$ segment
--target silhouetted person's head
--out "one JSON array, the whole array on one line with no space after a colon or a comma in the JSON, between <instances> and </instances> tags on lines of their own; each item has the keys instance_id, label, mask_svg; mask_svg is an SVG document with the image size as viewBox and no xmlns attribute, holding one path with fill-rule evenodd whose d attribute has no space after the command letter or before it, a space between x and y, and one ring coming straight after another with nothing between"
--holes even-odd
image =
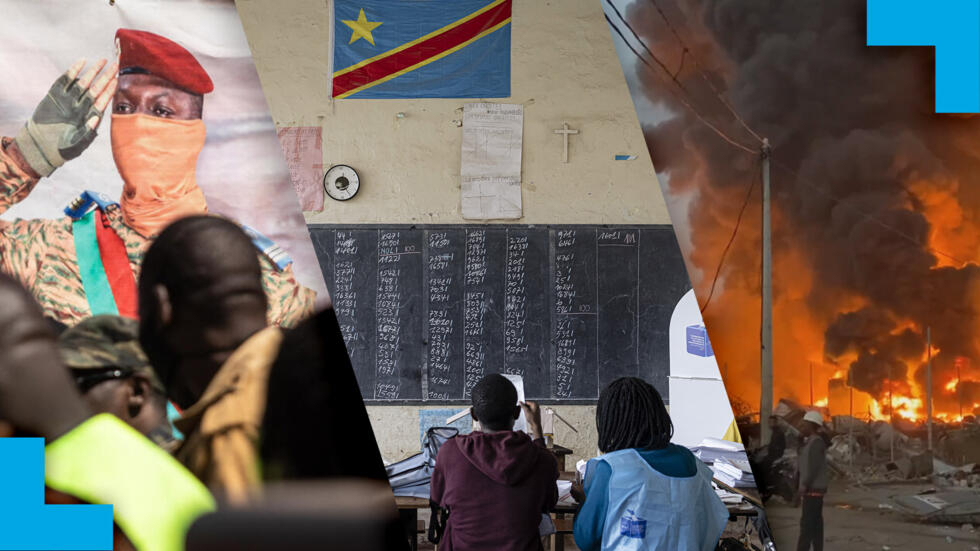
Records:
<instances>
[{"instance_id":1,"label":"silhouetted person's head","mask_svg":"<svg viewBox=\"0 0 980 551\"><path fill-rule=\"evenodd\" d=\"M13 429L19 434L44 436L49 439L57 438L92 415L83 403L59 357L54 334L41 309L34 299L16 280L0 272L0 420L8 433Z\"/></svg>"},{"instance_id":2,"label":"silhouetted person's head","mask_svg":"<svg viewBox=\"0 0 980 551\"><path fill-rule=\"evenodd\" d=\"M229 220L213 216L192 216L173 223L160 233L145 255L139 283L140 343L172 400L181 408L187 408L198 400L223 363L246 339L266 326L267 299L262 286L262 274L255 247L241 228Z\"/></svg>"},{"instance_id":3,"label":"silhouetted person's head","mask_svg":"<svg viewBox=\"0 0 980 551\"><path fill-rule=\"evenodd\" d=\"M662 399L656 389L644 380L633 377L623 377L613 381L601 392L597 406L596 417L599 450L604 453L630 448L649 449L662 449L668 445L673 435L673 425Z\"/></svg>"},{"instance_id":4,"label":"silhouetted person's head","mask_svg":"<svg viewBox=\"0 0 980 551\"><path fill-rule=\"evenodd\" d=\"M474 420L479 422L482 429L486 432L491 432L512 430L515 422L520 416L521 408L517 404L518 397L516 388L507 378L498 374L492 374L486 376L475 385L471 392L472 402L471 414Z\"/></svg>"}]
</instances>

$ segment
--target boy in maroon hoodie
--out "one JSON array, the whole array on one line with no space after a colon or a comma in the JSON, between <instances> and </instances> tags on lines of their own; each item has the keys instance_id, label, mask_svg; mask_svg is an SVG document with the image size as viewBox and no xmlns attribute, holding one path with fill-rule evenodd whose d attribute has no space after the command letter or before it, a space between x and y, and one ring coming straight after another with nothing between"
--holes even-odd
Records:
<instances>
[{"instance_id":1,"label":"boy in maroon hoodie","mask_svg":"<svg viewBox=\"0 0 980 551\"><path fill-rule=\"evenodd\" d=\"M517 390L506 378L498 374L492 374L483 378L472 390L472 418L480 423L481 430L451 439L440 448L431 482L431 502L450 512L439 549L446 551L538 551L542 549L539 527L543 513L549 513L555 507L558 496L556 483L558 472L556 459L544 446L538 405L532 402L517 404ZM512 430L523 409L533 440L523 432Z\"/></svg>"}]
</instances>

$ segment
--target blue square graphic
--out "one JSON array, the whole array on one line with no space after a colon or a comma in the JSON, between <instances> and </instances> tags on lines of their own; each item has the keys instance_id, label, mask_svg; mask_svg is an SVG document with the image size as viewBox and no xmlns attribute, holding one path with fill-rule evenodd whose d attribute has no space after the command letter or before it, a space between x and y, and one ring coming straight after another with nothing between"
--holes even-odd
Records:
<instances>
[{"instance_id":1,"label":"blue square graphic","mask_svg":"<svg viewBox=\"0 0 980 551\"><path fill-rule=\"evenodd\" d=\"M628 514L623 516L620 520L620 535L630 538L641 539L645 538L646 527L647 521L644 519L637 516L632 510L627 510Z\"/></svg>"},{"instance_id":2,"label":"blue square graphic","mask_svg":"<svg viewBox=\"0 0 980 551\"><path fill-rule=\"evenodd\" d=\"M706 329L704 325L692 325L686 327L686 341L687 353L702 357L709 357L714 355Z\"/></svg>"}]
</instances>

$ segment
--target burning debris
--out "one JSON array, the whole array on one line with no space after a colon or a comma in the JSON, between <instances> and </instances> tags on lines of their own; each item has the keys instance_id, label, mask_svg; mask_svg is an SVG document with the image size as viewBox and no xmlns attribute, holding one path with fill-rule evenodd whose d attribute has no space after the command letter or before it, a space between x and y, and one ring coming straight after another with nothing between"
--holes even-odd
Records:
<instances>
[{"instance_id":1,"label":"burning debris","mask_svg":"<svg viewBox=\"0 0 980 551\"><path fill-rule=\"evenodd\" d=\"M979 118L939 116L932 113L932 53L926 48L866 48L863 3L843 0L793 2L716 0L662 0L632 3L625 14L640 36L682 83L685 91L638 63L634 79L650 105L643 126L655 165L661 172L669 203L688 206L687 217L674 213L674 221L688 220L681 241L699 296L706 297L747 190L759 177L758 159L724 141L697 118L701 116L741 143L756 143L747 126L771 141L773 150L774 360L776 393L800 399L807 395L806 363L815 362L818 381L836 376L860 403L856 415L879 420L902 418L917 422L926 417L926 365L931 358L935 418L954 424L980 412L980 201ZM717 355L727 363L728 391L755 404L759 386L758 304L759 294L759 201L752 200L720 273L713 302L704 314ZM747 124L737 122L724 104L731 104Z\"/></svg>"},{"instance_id":2,"label":"burning debris","mask_svg":"<svg viewBox=\"0 0 980 551\"><path fill-rule=\"evenodd\" d=\"M925 521L941 523L980 522L980 424L971 421L954 423L938 422L933 427L934 442L933 451L928 451L928 431L924 424L901 419L892 424L871 418L863 419L846 415L835 415L824 426L822 435L828 443L827 457L833 478L845 487L853 489L886 488L891 496L879 504L879 508L896 511ZM757 448L752 455L756 476L766 487L761 489L764 496L779 495L787 504L792 502L795 485L796 448L799 444L799 428L807 408L783 398L774 411L787 442L785 452L778 458L767 457L768 447ZM745 433L753 434L753 427L745 426Z\"/></svg>"}]
</instances>

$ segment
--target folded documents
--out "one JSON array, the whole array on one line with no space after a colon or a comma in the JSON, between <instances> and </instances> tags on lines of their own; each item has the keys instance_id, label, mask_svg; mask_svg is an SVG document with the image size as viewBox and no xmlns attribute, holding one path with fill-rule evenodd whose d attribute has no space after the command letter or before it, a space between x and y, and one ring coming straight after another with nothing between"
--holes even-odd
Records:
<instances>
[{"instance_id":1,"label":"folded documents","mask_svg":"<svg viewBox=\"0 0 980 551\"><path fill-rule=\"evenodd\" d=\"M730 476L724 472L714 471L714 478L730 487L737 488L752 488L756 487L754 479L738 479Z\"/></svg>"},{"instance_id":2,"label":"folded documents","mask_svg":"<svg viewBox=\"0 0 980 551\"><path fill-rule=\"evenodd\" d=\"M558 496L559 494L558 503L560 505L575 505L576 501L571 495L572 481L557 480Z\"/></svg>"},{"instance_id":3,"label":"folded documents","mask_svg":"<svg viewBox=\"0 0 980 551\"><path fill-rule=\"evenodd\" d=\"M711 464L711 469L717 473L723 473L735 480L754 481L754 476L747 462L744 462L745 468L739 466L740 461L733 461L730 459L722 459Z\"/></svg>"},{"instance_id":4,"label":"folded documents","mask_svg":"<svg viewBox=\"0 0 980 551\"><path fill-rule=\"evenodd\" d=\"M709 448L727 451L744 451L744 444L739 443L717 438L709 437L705 437L698 446L700 448Z\"/></svg>"}]
</instances>

